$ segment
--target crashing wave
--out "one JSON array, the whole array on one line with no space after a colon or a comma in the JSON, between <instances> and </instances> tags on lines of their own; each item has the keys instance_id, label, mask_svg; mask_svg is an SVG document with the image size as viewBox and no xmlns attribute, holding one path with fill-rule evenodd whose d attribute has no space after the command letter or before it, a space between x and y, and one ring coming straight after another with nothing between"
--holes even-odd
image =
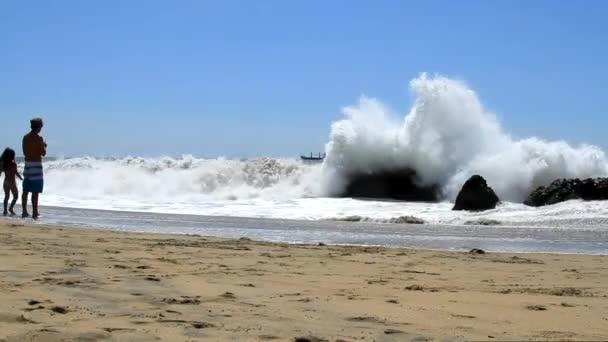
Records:
<instances>
[{"instance_id":1,"label":"crashing wave","mask_svg":"<svg viewBox=\"0 0 608 342\"><path fill-rule=\"evenodd\" d=\"M100 159L88 157L51 161L45 164L47 176L48 192L74 198L106 198L114 196L125 198L152 200L152 199L180 201L238 199L257 198L280 199L311 197L319 192L316 181L319 177L320 166L305 165L296 160L263 158L247 160L215 159L200 159L187 155L180 158L149 158L131 157L115 159Z\"/></svg>"},{"instance_id":2,"label":"crashing wave","mask_svg":"<svg viewBox=\"0 0 608 342\"><path fill-rule=\"evenodd\" d=\"M378 100L363 96L358 104L344 109L345 118L332 124L330 138L326 146L327 157L324 164L323 177L324 190L330 195L344 194L351 183L362 175L371 175L398 170L413 170L415 174L413 181L420 186L440 186L443 198L453 200L464 181L474 174L482 174L502 200L521 202L533 188L548 184L556 178L573 177L583 178L600 176L608 174L608 162L603 151L597 147L588 145L573 147L562 141L547 142L537 138L515 140L503 131L494 115L484 108L475 92L463 82L440 76L421 75L410 82L410 88L415 98L413 107L404 118L400 119Z\"/></svg>"}]
</instances>

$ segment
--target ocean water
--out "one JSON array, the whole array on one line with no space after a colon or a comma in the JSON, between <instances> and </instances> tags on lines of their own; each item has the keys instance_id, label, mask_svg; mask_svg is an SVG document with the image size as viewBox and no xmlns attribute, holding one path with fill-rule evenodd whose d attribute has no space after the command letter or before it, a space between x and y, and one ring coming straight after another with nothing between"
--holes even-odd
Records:
<instances>
[{"instance_id":1,"label":"ocean water","mask_svg":"<svg viewBox=\"0 0 608 342\"><path fill-rule=\"evenodd\" d=\"M608 228L565 228L441 225L431 224L419 225L391 224L368 222L340 222L320 220L299 220L254 218L227 216L214 216L171 214L50 207L44 207L44 216L39 222L44 223L57 224L135 232L194 234L233 238L247 237L258 240L293 243L313 243L366 245L464 251L475 247L494 252L544 252L563 253L608 254Z\"/></svg>"},{"instance_id":2,"label":"ocean water","mask_svg":"<svg viewBox=\"0 0 608 342\"><path fill-rule=\"evenodd\" d=\"M482 220L494 220L505 226L523 226L573 228L608 227L608 201L586 202L575 200L539 208L530 207L520 203L504 201L496 209L480 212L451 211L453 204L448 197L437 203L327 197L321 185L326 166L322 164L307 164L295 159L279 159L263 158L244 160L214 159L199 159L189 156L178 158L130 158L114 159L74 158L47 162L45 166L45 192L43 199L45 205L63 207L131 211L154 213L289 219L298 220L324 220L339 219L351 216L360 216L369 221L381 223L400 216L415 216L430 224L461 225Z\"/></svg>"},{"instance_id":3,"label":"ocean water","mask_svg":"<svg viewBox=\"0 0 608 342\"><path fill-rule=\"evenodd\" d=\"M576 200L539 208L529 207L519 203L505 201L495 209L482 212L451 211L453 203L447 198L438 203L407 202L380 200L325 197L320 192L318 179L323 176L324 164L307 164L295 159L277 159L263 158L246 160L202 159L187 156L179 158L127 158L115 159L75 158L46 162L46 189L42 199L45 205L43 222L134 231L211 235L225 237L246 237L278 242L376 245L455 250L479 248L491 251L608 254L608 201L587 202ZM406 215L418 217L427 223L421 225L389 224L389 219ZM365 222L342 222L338 220L354 215L363 217ZM482 220L495 220L498 226L477 225Z\"/></svg>"},{"instance_id":4,"label":"ocean water","mask_svg":"<svg viewBox=\"0 0 608 342\"><path fill-rule=\"evenodd\" d=\"M575 200L540 208L527 207L521 203L531 191L558 178L575 177L599 177L608 175L608 159L599 147L588 145L573 145L563 141L546 141L538 138L514 139L500 126L500 117L485 108L475 92L463 81L423 74L409 83L414 105L404 114L399 114L377 99L363 96L356 104L343 108L344 118L332 123L324 163L308 164L294 158L206 159L188 155L152 158L135 157L113 158L83 157L51 160L45 163L45 193L42 198L44 205L52 206L44 220L109 227L185 233L192 232L225 236L249 236L278 241L374 244L434 248L492 247L498 250L606 253L606 231L608 227L608 202L584 202ZM344 190L353 174L369 174L405 168L415 170L418 185L435 185L442 191L439 203L421 203L336 197ZM473 174L481 174L503 201L496 209L477 213L451 211L452 203L463 183ZM386 224L391 218L407 215L423 219L427 224L417 226ZM363 217L366 222L348 223L332 221L354 215ZM499 226L476 226L478 220L495 220Z\"/></svg>"}]
</instances>

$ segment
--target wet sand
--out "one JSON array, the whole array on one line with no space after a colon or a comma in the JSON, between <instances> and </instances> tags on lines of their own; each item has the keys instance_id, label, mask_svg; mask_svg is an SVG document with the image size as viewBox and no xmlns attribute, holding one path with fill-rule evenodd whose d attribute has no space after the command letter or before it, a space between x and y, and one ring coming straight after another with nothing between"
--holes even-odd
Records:
<instances>
[{"instance_id":1,"label":"wet sand","mask_svg":"<svg viewBox=\"0 0 608 342\"><path fill-rule=\"evenodd\" d=\"M205 340L214 341L297 341L415 341L506 340L606 340L608 336L608 256L540 254L478 254L389 248L283 244L199 236L117 232L79 228L36 225L26 220L0 219L0 341L58 341L73 340L148 341L152 340L175 341Z\"/></svg>"}]
</instances>

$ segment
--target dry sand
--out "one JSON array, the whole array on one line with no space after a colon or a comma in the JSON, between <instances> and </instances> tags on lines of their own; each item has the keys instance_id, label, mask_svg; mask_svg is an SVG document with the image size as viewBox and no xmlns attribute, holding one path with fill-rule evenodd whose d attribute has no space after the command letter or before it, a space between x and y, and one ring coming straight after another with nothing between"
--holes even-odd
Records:
<instances>
[{"instance_id":1,"label":"dry sand","mask_svg":"<svg viewBox=\"0 0 608 342\"><path fill-rule=\"evenodd\" d=\"M125 341L186 341L191 340L230 341L291 341L306 337L309 341L502 340L606 340L608 336L608 256L537 254L477 254L367 247L295 245L195 236L128 233L89 229L36 225L24 220L0 220L0 341L87 341L100 340Z\"/></svg>"}]
</instances>

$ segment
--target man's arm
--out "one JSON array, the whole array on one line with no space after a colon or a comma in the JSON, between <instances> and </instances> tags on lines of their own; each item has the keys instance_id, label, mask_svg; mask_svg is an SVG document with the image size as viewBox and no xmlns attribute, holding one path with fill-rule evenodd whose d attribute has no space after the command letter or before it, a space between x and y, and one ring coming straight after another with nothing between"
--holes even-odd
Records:
<instances>
[{"instance_id":1,"label":"man's arm","mask_svg":"<svg viewBox=\"0 0 608 342\"><path fill-rule=\"evenodd\" d=\"M22 146L23 156L26 157L26 139L27 135L23 137L22 142Z\"/></svg>"},{"instance_id":2,"label":"man's arm","mask_svg":"<svg viewBox=\"0 0 608 342\"><path fill-rule=\"evenodd\" d=\"M41 146L40 155L43 157L47 156L46 155L46 149L47 145L43 138L44 137L40 137L40 148Z\"/></svg>"}]
</instances>

